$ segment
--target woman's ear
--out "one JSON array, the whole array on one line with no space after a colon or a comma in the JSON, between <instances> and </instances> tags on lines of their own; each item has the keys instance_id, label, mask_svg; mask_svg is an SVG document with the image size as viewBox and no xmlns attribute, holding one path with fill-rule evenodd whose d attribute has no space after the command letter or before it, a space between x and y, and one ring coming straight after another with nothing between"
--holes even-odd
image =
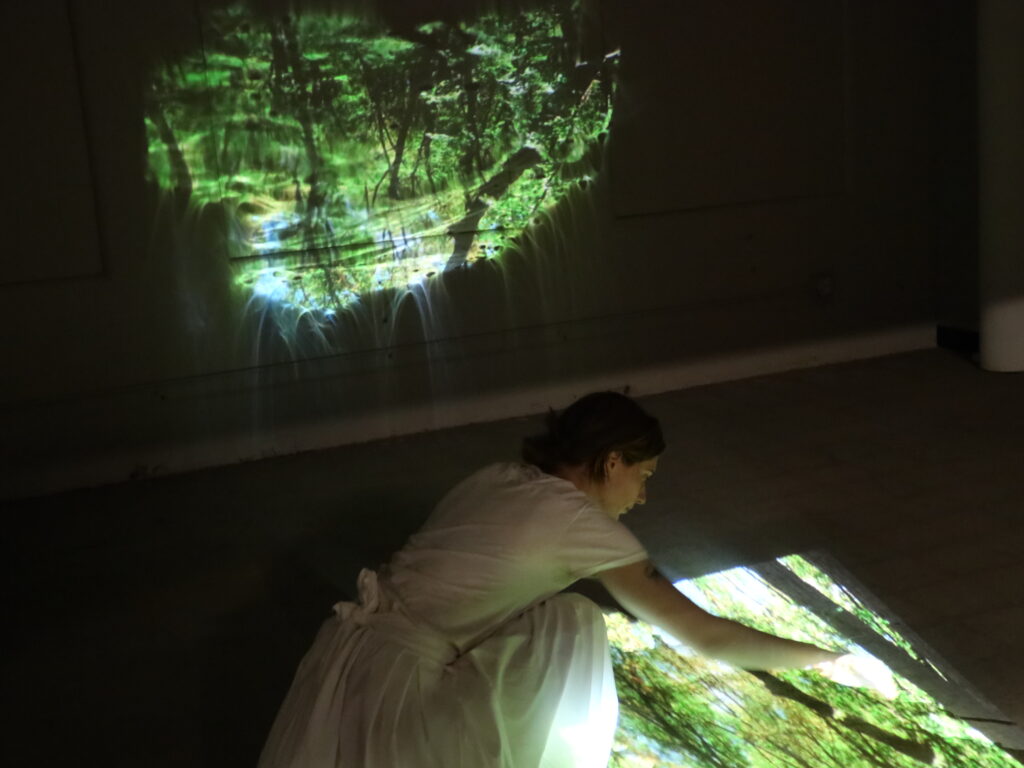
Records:
<instances>
[{"instance_id":1,"label":"woman's ear","mask_svg":"<svg viewBox=\"0 0 1024 768\"><path fill-rule=\"evenodd\" d=\"M622 453L619 451L612 451L607 456L604 463L605 477L608 477L613 468L623 460Z\"/></svg>"}]
</instances>

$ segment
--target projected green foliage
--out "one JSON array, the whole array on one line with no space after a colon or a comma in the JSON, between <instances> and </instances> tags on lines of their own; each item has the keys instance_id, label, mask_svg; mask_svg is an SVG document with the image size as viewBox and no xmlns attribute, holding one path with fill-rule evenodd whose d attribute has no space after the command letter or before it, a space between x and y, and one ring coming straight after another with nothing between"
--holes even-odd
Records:
<instances>
[{"instance_id":1,"label":"projected green foliage","mask_svg":"<svg viewBox=\"0 0 1024 768\"><path fill-rule=\"evenodd\" d=\"M607 616L621 712L612 767L683 766L701 768L916 768L924 765L1020 768L1016 761L978 732L949 713L926 689L940 690L944 682L933 668L918 661L910 643L884 618L869 610L853 593L803 557L791 556L772 563L714 574L677 586L710 610L760 628L829 647L851 646L849 624L839 630L844 618L831 622L821 616L856 616L862 629L855 644L865 648L875 641L891 648L888 655L873 653L893 667L902 665L921 685L897 674L898 696L889 701L867 689L843 686L810 671L745 672L674 647L648 626L613 613Z\"/></svg>"},{"instance_id":2,"label":"projected green foliage","mask_svg":"<svg viewBox=\"0 0 1024 768\"><path fill-rule=\"evenodd\" d=\"M242 281L258 294L305 308L335 310L374 288L405 287L432 274L500 253L543 209L556 203L586 172L585 154L608 128L611 113L613 56L578 62L578 8L572 0L556 0L548 6L507 16L491 15L460 24L437 22L396 33L362 20L321 14L258 19L240 5L204 18L203 48L168 65L154 75L146 119L151 177L162 187L197 204L223 204L233 215L232 253Z\"/></svg>"}]
</instances>

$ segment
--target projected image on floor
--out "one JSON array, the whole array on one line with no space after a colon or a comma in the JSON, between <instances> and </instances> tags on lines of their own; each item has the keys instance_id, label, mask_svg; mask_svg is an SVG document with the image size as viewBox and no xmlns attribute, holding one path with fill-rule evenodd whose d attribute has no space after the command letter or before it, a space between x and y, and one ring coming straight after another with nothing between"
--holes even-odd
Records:
<instances>
[{"instance_id":1,"label":"projected image on floor","mask_svg":"<svg viewBox=\"0 0 1024 768\"><path fill-rule=\"evenodd\" d=\"M843 685L811 671L747 672L698 656L646 625L616 613L606 614L620 704L620 718L612 767L627 768L656 766L782 768L829 768L951 766L1019 768L1020 764L980 730L980 719L993 724L999 717L975 718L974 724L957 715L976 714L984 705L944 668L918 648L919 644L861 588L847 586L851 581L831 559L819 555L791 556L753 566L736 568L676 584L678 589L709 611L741 621L762 630L827 647L848 649L876 660L877 679L860 686Z\"/></svg>"},{"instance_id":2,"label":"projected image on floor","mask_svg":"<svg viewBox=\"0 0 1024 768\"><path fill-rule=\"evenodd\" d=\"M616 55L584 42L579 2L556 0L549 5L505 15L493 14L462 22L436 22L396 31L366 20L321 13L260 17L240 5L202 15L202 47L160 68L153 77L146 118L149 172L154 183L194 205L217 204L229 210L233 224L229 247L239 283L258 295L309 310L335 311L374 289L404 288L442 272L496 256L594 170L588 156L610 125Z\"/></svg>"}]
</instances>

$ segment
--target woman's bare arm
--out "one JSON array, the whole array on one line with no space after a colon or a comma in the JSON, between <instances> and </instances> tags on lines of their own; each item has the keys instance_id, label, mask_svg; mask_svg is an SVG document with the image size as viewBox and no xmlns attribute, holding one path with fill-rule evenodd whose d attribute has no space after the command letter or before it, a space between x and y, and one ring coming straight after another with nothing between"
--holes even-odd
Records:
<instances>
[{"instance_id":1,"label":"woman's bare arm","mask_svg":"<svg viewBox=\"0 0 1024 768\"><path fill-rule=\"evenodd\" d=\"M597 576L609 592L623 607L640 619L658 627L701 654L727 662L741 668L766 670L803 667L837 659L842 655L808 644L777 637L706 612L682 594L647 561L636 563L602 572Z\"/></svg>"}]
</instances>

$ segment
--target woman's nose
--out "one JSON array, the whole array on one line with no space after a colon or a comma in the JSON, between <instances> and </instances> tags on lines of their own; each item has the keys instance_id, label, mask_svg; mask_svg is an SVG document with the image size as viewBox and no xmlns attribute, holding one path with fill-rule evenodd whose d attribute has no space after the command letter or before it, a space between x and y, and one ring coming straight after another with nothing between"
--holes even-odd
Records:
<instances>
[{"instance_id":1,"label":"woman's nose","mask_svg":"<svg viewBox=\"0 0 1024 768\"><path fill-rule=\"evenodd\" d=\"M646 490L643 488L641 488L636 501L637 504L644 504L646 500Z\"/></svg>"}]
</instances>

